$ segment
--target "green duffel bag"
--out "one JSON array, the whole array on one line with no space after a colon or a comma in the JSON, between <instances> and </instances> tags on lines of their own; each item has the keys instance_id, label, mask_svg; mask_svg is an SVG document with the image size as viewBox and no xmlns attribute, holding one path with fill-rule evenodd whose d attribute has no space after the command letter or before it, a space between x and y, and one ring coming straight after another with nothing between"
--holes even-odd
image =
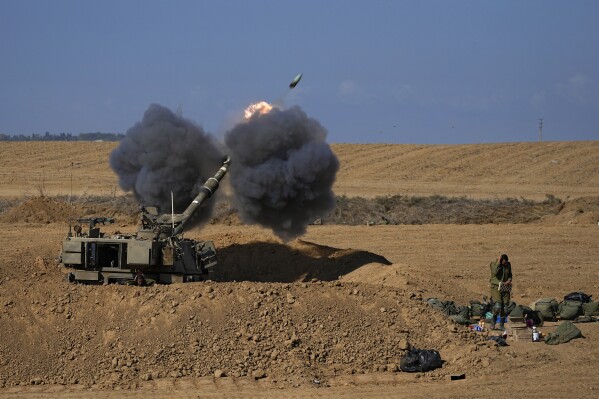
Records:
<instances>
[{"instance_id":1,"label":"green duffel bag","mask_svg":"<svg viewBox=\"0 0 599 399\"><path fill-rule=\"evenodd\" d=\"M526 314L532 313L532 309L527 306L523 305L515 305L511 310L509 314L510 317L514 318L521 318L525 317Z\"/></svg>"},{"instance_id":2,"label":"green duffel bag","mask_svg":"<svg viewBox=\"0 0 599 399\"><path fill-rule=\"evenodd\" d=\"M472 323L473 321L468 318L463 315L465 314L457 314L453 315L450 315L449 318L454 322L458 324L464 325L468 325Z\"/></svg>"},{"instance_id":3,"label":"green duffel bag","mask_svg":"<svg viewBox=\"0 0 599 399\"><path fill-rule=\"evenodd\" d=\"M426 301L428 305L439 311L442 311L444 307L444 302L436 298L428 298Z\"/></svg>"},{"instance_id":4,"label":"green duffel bag","mask_svg":"<svg viewBox=\"0 0 599 399\"><path fill-rule=\"evenodd\" d=\"M471 316L474 317L482 317L484 312L484 308L482 304L478 301L474 300L471 300L470 303Z\"/></svg>"},{"instance_id":5,"label":"green duffel bag","mask_svg":"<svg viewBox=\"0 0 599 399\"><path fill-rule=\"evenodd\" d=\"M558 312L560 319L567 320L573 320L577 317L582 314L582 302L574 301L569 301L565 300L559 304Z\"/></svg>"},{"instance_id":6,"label":"green duffel bag","mask_svg":"<svg viewBox=\"0 0 599 399\"><path fill-rule=\"evenodd\" d=\"M595 301L591 302L585 303L582 306L583 310L583 314L586 316L599 316L599 301Z\"/></svg>"},{"instance_id":7,"label":"green duffel bag","mask_svg":"<svg viewBox=\"0 0 599 399\"><path fill-rule=\"evenodd\" d=\"M510 318L524 318L532 321L534 326L542 326L544 322L544 319L540 311L533 310L529 307L524 305L516 305L509 315Z\"/></svg>"},{"instance_id":8,"label":"green duffel bag","mask_svg":"<svg viewBox=\"0 0 599 399\"><path fill-rule=\"evenodd\" d=\"M551 298L543 298L536 301L533 306L531 306L533 310L539 311L543 317L544 321L555 321L558 311L559 304L555 299Z\"/></svg>"},{"instance_id":9,"label":"green duffel bag","mask_svg":"<svg viewBox=\"0 0 599 399\"><path fill-rule=\"evenodd\" d=\"M426 302L435 309L441 312L447 316L456 314L460 314L456 306L454 301L442 301L436 298L429 298Z\"/></svg>"},{"instance_id":10,"label":"green duffel bag","mask_svg":"<svg viewBox=\"0 0 599 399\"><path fill-rule=\"evenodd\" d=\"M571 321L565 321L560 324L554 333L549 333L545 336L544 340L546 344L554 345L568 342L573 339L582 337L582 333Z\"/></svg>"}]
</instances>

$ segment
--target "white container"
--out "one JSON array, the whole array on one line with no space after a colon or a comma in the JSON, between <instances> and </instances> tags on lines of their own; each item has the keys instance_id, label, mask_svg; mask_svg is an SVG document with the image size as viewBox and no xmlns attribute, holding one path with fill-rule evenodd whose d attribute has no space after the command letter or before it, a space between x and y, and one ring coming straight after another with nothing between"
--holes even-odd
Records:
<instances>
[{"instance_id":1,"label":"white container","mask_svg":"<svg viewBox=\"0 0 599 399\"><path fill-rule=\"evenodd\" d=\"M532 341L535 342L540 342L540 333L535 326L534 328L533 326L532 333Z\"/></svg>"}]
</instances>

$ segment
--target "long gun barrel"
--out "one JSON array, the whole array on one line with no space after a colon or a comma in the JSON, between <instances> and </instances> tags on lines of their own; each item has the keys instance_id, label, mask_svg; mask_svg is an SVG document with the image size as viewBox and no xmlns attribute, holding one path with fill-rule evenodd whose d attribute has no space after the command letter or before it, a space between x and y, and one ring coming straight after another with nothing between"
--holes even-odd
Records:
<instances>
[{"instance_id":1,"label":"long gun barrel","mask_svg":"<svg viewBox=\"0 0 599 399\"><path fill-rule=\"evenodd\" d=\"M199 193L180 216L180 224L177 225L173 231L173 235L177 235L181 233L185 224L198 208L208 199L209 199L218 188L220 182L227 172L230 164L230 157L228 157L223 163L221 167L213 177L208 178L201 188Z\"/></svg>"}]
</instances>

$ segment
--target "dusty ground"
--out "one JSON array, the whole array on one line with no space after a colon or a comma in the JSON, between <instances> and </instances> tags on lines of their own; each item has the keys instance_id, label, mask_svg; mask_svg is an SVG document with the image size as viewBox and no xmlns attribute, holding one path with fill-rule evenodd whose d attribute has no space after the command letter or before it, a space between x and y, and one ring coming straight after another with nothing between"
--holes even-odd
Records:
<instances>
[{"instance_id":1,"label":"dusty ground","mask_svg":"<svg viewBox=\"0 0 599 399\"><path fill-rule=\"evenodd\" d=\"M500 252L510 253L515 275L514 301L525 305L541 297L561 298L568 292L579 290L598 296L599 229L592 215L580 219L581 203L567 203L565 212L534 224L383 226L310 226L304 237L284 245L267 231L249 226L212 224L189 235L216 242L221 260L217 282L142 288L121 286L69 286L54 261L68 226L61 221L41 222L37 212L28 213L29 223L11 219L0 226L0 397L90 397L192 397L429 397L596 397L599 386L596 376L599 354L599 325L578 324L586 338L555 346L511 341L509 347L497 348L424 305L421 299L433 296L463 303L487 293L488 263ZM595 202L599 187L599 142L579 143L505 144L482 146L334 146L343 166L336 187L346 195L384 194L429 194L544 198L546 194L588 198L575 201ZM106 159L111 143L69 143L65 154L57 143L18 143L0 147L2 196L23 195L39 163L22 161L23 153L45 165L44 190L69 193L70 175L58 168L65 159L83 159L83 154L99 155L94 161L79 163L74 178L74 193L81 196L86 176L93 175L110 182ZM435 372L411 374L395 371L400 358L408 346L438 349L446 363ZM514 153L514 170L492 173L495 149ZM515 173L536 158L540 164L517 179ZM88 179L88 192L109 194ZM390 174L372 179L377 164ZM448 375L466 373L466 380L449 381ZM126 223L113 228L130 231L136 226ZM480 165L478 172L458 165ZM227 376L213 377L218 369Z\"/></svg>"}]
</instances>

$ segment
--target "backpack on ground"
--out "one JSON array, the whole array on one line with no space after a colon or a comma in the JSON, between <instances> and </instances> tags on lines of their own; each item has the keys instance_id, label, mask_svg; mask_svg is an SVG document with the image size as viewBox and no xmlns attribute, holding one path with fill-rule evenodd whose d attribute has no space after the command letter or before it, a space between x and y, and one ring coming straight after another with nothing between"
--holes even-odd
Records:
<instances>
[{"instance_id":1,"label":"backpack on ground","mask_svg":"<svg viewBox=\"0 0 599 399\"><path fill-rule=\"evenodd\" d=\"M543 316L541 312L537 310L532 310L532 311L524 316L528 320L532 320L533 327L534 326L541 326L544 324L544 320Z\"/></svg>"},{"instance_id":2,"label":"backpack on ground","mask_svg":"<svg viewBox=\"0 0 599 399\"><path fill-rule=\"evenodd\" d=\"M567 320L573 320L577 317L582 314L582 302L576 301L565 300L559 304L558 311L560 319Z\"/></svg>"},{"instance_id":3,"label":"backpack on ground","mask_svg":"<svg viewBox=\"0 0 599 399\"><path fill-rule=\"evenodd\" d=\"M459 313L454 301L442 301L436 298L427 298L427 303L435 309L441 312L447 316L454 315Z\"/></svg>"},{"instance_id":4,"label":"backpack on ground","mask_svg":"<svg viewBox=\"0 0 599 399\"><path fill-rule=\"evenodd\" d=\"M507 314L511 317L520 318L524 318L526 314L531 313L532 309L527 306L523 305L517 305L513 307L513 309Z\"/></svg>"},{"instance_id":5,"label":"backpack on ground","mask_svg":"<svg viewBox=\"0 0 599 399\"><path fill-rule=\"evenodd\" d=\"M470 302L470 306L471 316L474 317L481 317L486 313L485 310L485 306L479 301L475 300L471 300Z\"/></svg>"},{"instance_id":6,"label":"backpack on ground","mask_svg":"<svg viewBox=\"0 0 599 399\"><path fill-rule=\"evenodd\" d=\"M448 316L453 322L462 325L468 325L472 323L472 320L471 320L463 315L461 314L454 314L456 315L452 315Z\"/></svg>"},{"instance_id":7,"label":"backpack on ground","mask_svg":"<svg viewBox=\"0 0 599 399\"><path fill-rule=\"evenodd\" d=\"M528 320L532 320L532 324L535 326L542 326L544 322L544 319L540 311L534 310L527 306L523 305L516 305L509 315L510 318L523 318Z\"/></svg>"},{"instance_id":8,"label":"backpack on ground","mask_svg":"<svg viewBox=\"0 0 599 399\"><path fill-rule=\"evenodd\" d=\"M454 301L445 301L444 308L441 312L447 316L455 315L460 313Z\"/></svg>"},{"instance_id":9,"label":"backpack on ground","mask_svg":"<svg viewBox=\"0 0 599 399\"><path fill-rule=\"evenodd\" d=\"M470 306L467 306L466 305L458 307L458 314L464 316L464 317L469 319L470 318L472 314Z\"/></svg>"},{"instance_id":10,"label":"backpack on ground","mask_svg":"<svg viewBox=\"0 0 599 399\"><path fill-rule=\"evenodd\" d=\"M471 324L472 320L470 320L471 312L471 308L468 306L462 306L458 308L458 313L449 315L449 318L456 323L464 325Z\"/></svg>"},{"instance_id":11,"label":"backpack on ground","mask_svg":"<svg viewBox=\"0 0 599 399\"><path fill-rule=\"evenodd\" d=\"M573 292L569 294L568 294L564 297L564 301L579 301L577 302L587 303L592 301L592 295L588 295L583 292Z\"/></svg>"},{"instance_id":12,"label":"backpack on ground","mask_svg":"<svg viewBox=\"0 0 599 399\"><path fill-rule=\"evenodd\" d=\"M584 316L599 316L599 301L595 301L591 302L585 303L581 306L583 307L583 312Z\"/></svg>"},{"instance_id":13,"label":"backpack on ground","mask_svg":"<svg viewBox=\"0 0 599 399\"><path fill-rule=\"evenodd\" d=\"M443 302L440 300L436 298L428 298L426 301L428 305L432 307L437 310L441 311L443 308Z\"/></svg>"},{"instance_id":14,"label":"backpack on ground","mask_svg":"<svg viewBox=\"0 0 599 399\"><path fill-rule=\"evenodd\" d=\"M532 309L540 312L542 316L545 321L555 321L558 313L558 309L559 305L555 299L551 298L541 298L532 304L531 307Z\"/></svg>"}]
</instances>

